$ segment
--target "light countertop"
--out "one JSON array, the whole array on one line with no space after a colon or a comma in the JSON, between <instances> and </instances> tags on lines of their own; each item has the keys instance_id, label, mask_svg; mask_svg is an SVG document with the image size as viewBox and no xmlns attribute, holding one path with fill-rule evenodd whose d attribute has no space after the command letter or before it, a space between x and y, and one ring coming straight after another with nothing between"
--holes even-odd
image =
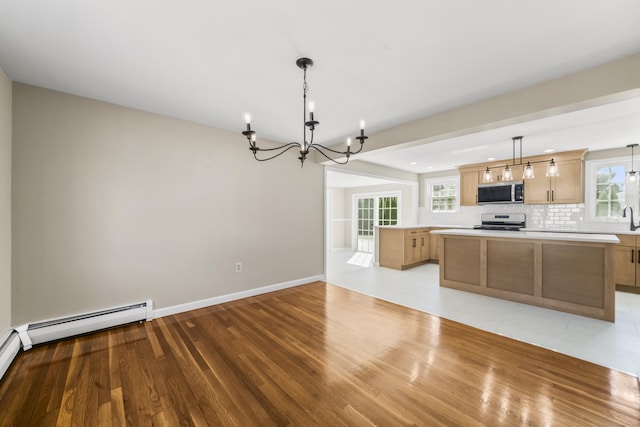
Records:
<instances>
[{"instance_id":1,"label":"light countertop","mask_svg":"<svg viewBox=\"0 0 640 427\"><path fill-rule=\"evenodd\" d=\"M558 230L552 229L534 228L527 227L522 229L522 231L541 232L571 233L586 234L610 234L617 235L615 234L626 235L640 235L640 229L635 231L626 230L618 231L606 231L594 229L567 230Z\"/></svg>"},{"instance_id":2,"label":"light countertop","mask_svg":"<svg viewBox=\"0 0 640 427\"><path fill-rule=\"evenodd\" d=\"M418 225L406 226L388 225L378 226L374 225L375 228L403 229L426 228L437 228L458 229L462 228L465 229L469 229L473 228L472 226L458 225L450 225L431 224L427 225Z\"/></svg>"},{"instance_id":3,"label":"light countertop","mask_svg":"<svg viewBox=\"0 0 640 427\"><path fill-rule=\"evenodd\" d=\"M537 231L498 231L488 230L466 229L448 229L433 231L432 234L458 235L463 236L494 237L525 239L548 240L576 241L580 242L605 243L611 243L615 244L619 243L619 239L613 234L584 233Z\"/></svg>"}]
</instances>

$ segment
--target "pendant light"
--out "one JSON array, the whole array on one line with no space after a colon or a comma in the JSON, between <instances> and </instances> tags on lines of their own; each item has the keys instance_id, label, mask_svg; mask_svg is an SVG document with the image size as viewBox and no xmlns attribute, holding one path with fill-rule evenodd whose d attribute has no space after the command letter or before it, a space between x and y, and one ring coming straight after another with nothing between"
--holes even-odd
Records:
<instances>
[{"instance_id":1,"label":"pendant light","mask_svg":"<svg viewBox=\"0 0 640 427\"><path fill-rule=\"evenodd\" d=\"M626 146L628 147L626 148L631 148L631 169L630 171L626 173L627 179L629 183L636 183L638 179L638 173L634 170L633 163L634 156L633 153L634 148L638 146L638 144L630 144Z\"/></svg>"},{"instance_id":2,"label":"pendant light","mask_svg":"<svg viewBox=\"0 0 640 427\"><path fill-rule=\"evenodd\" d=\"M509 181L513 180L513 175L511 169L510 169L508 164L507 164L504 169L503 174L502 181Z\"/></svg>"},{"instance_id":3,"label":"pendant light","mask_svg":"<svg viewBox=\"0 0 640 427\"><path fill-rule=\"evenodd\" d=\"M511 166L519 166L523 165L522 154L522 144L523 136L512 137L512 144L513 154ZM534 179L535 177L534 169L531 163L542 163L548 160L540 160L538 161L527 161L527 162L523 169L522 179ZM552 157L547 167L546 176L549 177L556 177L560 176L558 166ZM514 179L513 174L513 170L507 162L502 173L502 177L497 177L502 181L511 181ZM483 183L489 183L493 181L491 170L491 167L487 167L482 180ZM516 144L519 148L519 163L516 163ZM634 176L635 180L637 175L635 171L631 171L629 174ZM633 144L633 146L637 146L639 144ZM499 166L493 167L498 168Z\"/></svg>"},{"instance_id":4,"label":"pendant light","mask_svg":"<svg viewBox=\"0 0 640 427\"><path fill-rule=\"evenodd\" d=\"M522 178L525 179L531 179L535 178L535 175L534 170L532 166L529 161L528 161L526 166L524 167L523 176Z\"/></svg>"},{"instance_id":5,"label":"pendant light","mask_svg":"<svg viewBox=\"0 0 640 427\"><path fill-rule=\"evenodd\" d=\"M483 183L489 183L493 182L493 176L491 171L489 167L488 166L483 174L483 180L482 178Z\"/></svg>"},{"instance_id":6,"label":"pendant light","mask_svg":"<svg viewBox=\"0 0 640 427\"><path fill-rule=\"evenodd\" d=\"M553 158L552 158L547 168L546 175L546 177L556 177L560 176L558 167Z\"/></svg>"}]
</instances>

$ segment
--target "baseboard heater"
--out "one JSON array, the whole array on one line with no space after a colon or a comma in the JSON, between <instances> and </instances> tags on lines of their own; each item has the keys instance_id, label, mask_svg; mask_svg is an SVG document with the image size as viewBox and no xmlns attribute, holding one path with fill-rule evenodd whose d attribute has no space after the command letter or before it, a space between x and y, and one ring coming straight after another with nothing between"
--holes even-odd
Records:
<instances>
[{"instance_id":1,"label":"baseboard heater","mask_svg":"<svg viewBox=\"0 0 640 427\"><path fill-rule=\"evenodd\" d=\"M0 337L0 379L2 378L20 350L21 344L18 333L13 330L9 330Z\"/></svg>"},{"instance_id":2,"label":"baseboard heater","mask_svg":"<svg viewBox=\"0 0 640 427\"><path fill-rule=\"evenodd\" d=\"M29 350L34 345L83 334L125 324L144 320L148 321L152 320L152 301L148 300L144 302L89 313L23 325L15 328L19 335L24 351Z\"/></svg>"}]
</instances>

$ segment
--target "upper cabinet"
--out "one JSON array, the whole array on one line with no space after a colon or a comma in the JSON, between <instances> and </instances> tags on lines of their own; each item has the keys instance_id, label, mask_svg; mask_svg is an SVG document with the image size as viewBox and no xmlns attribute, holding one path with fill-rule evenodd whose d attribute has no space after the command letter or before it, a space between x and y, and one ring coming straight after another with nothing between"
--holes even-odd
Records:
<instances>
[{"instance_id":1,"label":"upper cabinet","mask_svg":"<svg viewBox=\"0 0 640 427\"><path fill-rule=\"evenodd\" d=\"M473 206L477 204L478 189L478 185L480 181L481 177L481 173L476 170L464 171L460 170L460 185L461 189L460 194L460 206Z\"/></svg>"},{"instance_id":2,"label":"upper cabinet","mask_svg":"<svg viewBox=\"0 0 640 427\"><path fill-rule=\"evenodd\" d=\"M561 175L557 177L545 177L547 164L538 164L534 165L535 178L530 180L526 180L525 187L525 203L530 204L558 204L581 203L583 200L583 164L582 160L575 159L571 160L556 161Z\"/></svg>"},{"instance_id":3,"label":"upper cabinet","mask_svg":"<svg viewBox=\"0 0 640 427\"><path fill-rule=\"evenodd\" d=\"M551 156L538 156L523 158L522 163L531 162L534 169L535 178L523 180L522 177L524 165L511 165L512 160L504 160L500 162L496 162L459 166L460 178L460 206L472 206L477 205L477 185L482 182L482 176L487 167L492 171L494 182L504 182L504 167L508 164L514 177L511 181L524 181L525 204L570 204L583 202L583 187L584 183L583 164L584 156L587 149L556 153L554 153L553 157L560 171L560 177L546 177L546 169Z\"/></svg>"}]
</instances>

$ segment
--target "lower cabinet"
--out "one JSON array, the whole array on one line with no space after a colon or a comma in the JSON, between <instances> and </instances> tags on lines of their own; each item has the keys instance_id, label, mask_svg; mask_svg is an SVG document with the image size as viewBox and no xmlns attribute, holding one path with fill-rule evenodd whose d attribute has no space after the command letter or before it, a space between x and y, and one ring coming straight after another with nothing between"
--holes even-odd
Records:
<instances>
[{"instance_id":1,"label":"lower cabinet","mask_svg":"<svg viewBox=\"0 0 640 427\"><path fill-rule=\"evenodd\" d=\"M640 291L640 239L633 235L616 235L621 242L616 246L615 259L615 279L616 287L620 290Z\"/></svg>"},{"instance_id":2,"label":"lower cabinet","mask_svg":"<svg viewBox=\"0 0 640 427\"><path fill-rule=\"evenodd\" d=\"M379 266L403 270L426 262L430 259L430 239L429 228L379 228Z\"/></svg>"},{"instance_id":3,"label":"lower cabinet","mask_svg":"<svg viewBox=\"0 0 640 427\"><path fill-rule=\"evenodd\" d=\"M448 228L430 227L430 234L429 247L430 245L429 253L430 261L437 263L439 263L439 242L440 240L437 235L432 235L432 232L435 231L447 229Z\"/></svg>"}]
</instances>

